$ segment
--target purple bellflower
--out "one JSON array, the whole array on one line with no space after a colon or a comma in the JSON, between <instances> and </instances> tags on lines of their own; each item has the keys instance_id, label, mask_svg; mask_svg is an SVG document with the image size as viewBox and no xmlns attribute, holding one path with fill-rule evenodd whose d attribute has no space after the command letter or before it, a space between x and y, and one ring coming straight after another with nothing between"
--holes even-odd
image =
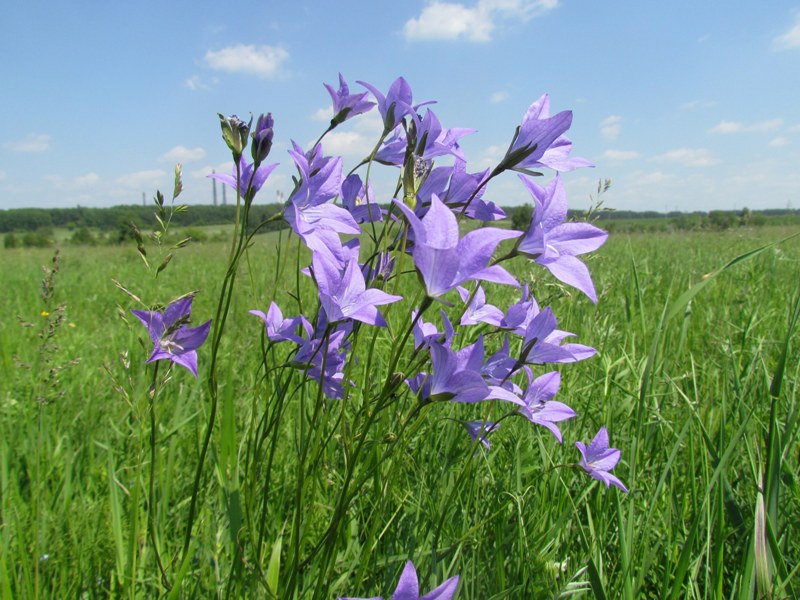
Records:
<instances>
[{"instance_id":1,"label":"purple bellflower","mask_svg":"<svg viewBox=\"0 0 800 600\"><path fill-rule=\"evenodd\" d=\"M413 114L416 108L412 106L413 98L413 93L408 83L403 77L399 77L391 85L385 97L375 86L359 80L358 83L369 90L377 100L378 108L384 123L384 131L387 133L393 131L406 115Z\"/></svg>"},{"instance_id":2,"label":"purple bellflower","mask_svg":"<svg viewBox=\"0 0 800 600\"><path fill-rule=\"evenodd\" d=\"M167 359L186 368L197 378L197 356L196 349L204 343L209 333L211 324L210 320L198 327L192 328L187 327L190 316L193 297L189 296L178 300L167 307L163 312L134 310L130 311L147 327L154 349L146 363Z\"/></svg>"},{"instance_id":3,"label":"purple bellflower","mask_svg":"<svg viewBox=\"0 0 800 600\"><path fill-rule=\"evenodd\" d=\"M239 162L240 169L238 194L248 202L252 202L253 199L274 169L278 167L278 163L257 166L254 173L254 164L243 160ZM234 167L232 174L212 173L207 177L218 180L236 190L237 188L237 176L236 163Z\"/></svg>"},{"instance_id":4,"label":"purple bellflower","mask_svg":"<svg viewBox=\"0 0 800 600\"><path fill-rule=\"evenodd\" d=\"M449 154L464 162L466 159L458 144L458 140L462 137L475 132L475 129L459 128L443 129L440 122L433 111L428 110L421 121L413 111L411 115L416 125L416 137L414 151L415 155L424 161ZM408 139L405 130L398 128L390 139L385 142L374 158L385 164L401 166L404 162Z\"/></svg>"},{"instance_id":5,"label":"purple bellflower","mask_svg":"<svg viewBox=\"0 0 800 600\"><path fill-rule=\"evenodd\" d=\"M442 584L433 590L422 596L420 596L418 579L415 567L411 561L407 561L396 588L390 600L452 600L455 596L459 581L459 577L455 576L447 580ZM383 600L382 597L374 597L367 599L340 597L339 600Z\"/></svg>"},{"instance_id":6,"label":"purple bellflower","mask_svg":"<svg viewBox=\"0 0 800 600\"><path fill-rule=\"evenodd\" d=\"M348 86L340 72L339 77L339 87L336 91L330 84L323 84L330 94L333 104L333 117L331 121L331 126L334 127L357 115L370 111L369 110L376 105L372 102L364 100L368 94L367 92L359 94L350 94Z\"/></svg>"},{"instance_id":7,"label":"purple bellflower","mask_svg":"<svg viewBox=\"0 0 800 600\"><path fill-rule=\"evenodd\" d=\"M619 449L609 447L609 437L606 428L602 426L588 447L581 441L574 442L581 454L580 466L593 478L604 483L608 489L612 484L627 493L628 489L619 479L609 472L618 464L621 454Z\"/></svg>"},{"instance_id":8,"label":"purple bellflower","mask_svg":"<svg viewBox=\"0 0 800 600\"><path fill-rule=\"evenodd\" d=\"M563 183L560 177L555 177L546 188L542 188L527 177L521 175L520 178L529 190L534 200L534 208L531 224L519 240L514 252L532 258L539 264L545 267L559 280L583 292L596 304L597 300L596 291L587 267L577 256L597 249L607 240L607 233L589 223L564 223L567 216L567 201Z\"/></svg>"},{"instance_id":9,"label":"purple bellflower","mask_svg":"<svg viewBox=\"0 0 800 600\"><path fill-rule=\"evenodd\" d=\"M376 326L387 326L386 322L375 306L401 301L401 296L392 295L375 288L366 289L363 273L354 259L350 259L342 272L337 263L332 263L327 257L319 253L314 253L312 259L313 273L319 289L320 301L330 324L348 319L352 319Z\"/></svg>"},{"instance_id":10,"label":"purple bellflower","mask_svg":"<svg viewBox=\"0 0 800 600\"><path fill-rule=\"evenodd\" d=\"M342 399L344 395L343 383L344 379L343 369L345 364L344 343L347 332L343 330L338 330L320 338L313 338L305 341L291 360L291 366L306 371L308 377L321 383L324 395L332 399Z\"/></svg>"},{"instance_id":11,"label":"purple bellflower","mask_svg":"<svg viewBox=\"0 0 800 600\"><path fill-rule=\"evenodd\" d=\"M437 343L431 343L430 350L432 365L432 374L430 378L430 399L456 402L471 403L494 399L504 400L521 406L522 401L514 394L502 387L487 384L482 375L484 364L484 352L483 339L480 335L476 342L455 352L449 348Z\"/></svg>"},{"instance_id":12,"label":"purple bellflower","mask_svg":"<svg viewBox=\"0 0 800 600\"><path fill-rule=\"evenodd\" d=\"M467 431L474 444L477 440L488 449L492 448L488 436L500 428L500 423L498 423L482 420L484 421L460 421Z\"/></svg>"},{"instance_id":13,"label":"purple bellflower","mask_svg":"<svg viewBox=\"0 0 800 600\"><path fill-rule=\"evenodd\" d=\"M353 174L347 177L342 184L341 189L342 204L346 210L350 212L354 219L357 223L382 221L382 210L376 200L371 186L365 187L359 175Z\"/></svg>"},{"instance_id":14,"label":"purple bellflower","mask_svg":"<svg viewBox=\"0 0 800 600\"><path fill-rule=\"evenodd\" d=\"M546 93L529 107L504 158L495 170L496 174L507 169L526 170L543 167L548 167L560 171L568 171L579 167L594 166L584 159L568 157L572 144L563 134L571 127L572 117L571 111L564 111L549 118L549 97Z\"/></svg>"},{"instance_id":15,"label":"purple bellflower","mask_svg":"<svg viewBox=\"0 0 800 600\"><path fill-rule=\"evenodd\" d=\"M257 122L255 131L251 133L252 138L251 151L255 166L258 166L266 159L272 147L274 132L274 120L270 112L269 114L259 116Z\"/></svg>"},{"instance_id":16,"label":"purple bellflower","mask_svg":"<svg viewBox=\"0 0 800 600\"><path fill-rule=\"evenodd\" d=\"M455 331L451 323L444 310L441 311L444 332L440 333L434 323L430 322L425 322L421 317L417 318L417 310L413 309L411 315L411 319L414 324L412 330L416 351L430 346L431 343L439 343L447 347L450 347Z\"/></svg>"},{"instance_id":17,"label":"purple bellflower","mask_svg":"<svg viewBox=\"0 0 800 600\"><path fill-rule=\"evenodd\" d=\"M501 266L488 264L497 245L504 240L518 237L522 232L497 228L484 228L470 232L460 239L457 219L453 212L439 200L438 196L432 195L430 211L421 219L403 203L395 199L395 203L405 215L413 231L414 245L412 252L414 262L423 281L428 297L437 299L460 284L470 280L480 280L518 286L516 280Z\"/></svg>"},{"instance_id":18,"label":"purple bellflower","mask_svg":"<svg viewBox=\"0 0 800 600\"><path fill-rule=\"evenodd\" d=\"M276 343L286 341L292 341L299 344L303 344L304 340L296 332L298 325L302 325L307 333L310 329L310 324L303 315L291 318L284 319L282 312L275 302L271 302L270 306L266 314L258 310L251 310L247 312L260 318L264 321L268 338L271 342Z\"/></svg>"},{"instance_id":19,"label":"purple bellflower","mask_svg":"<svg viewBox=\"0 0 800 600\"><path fill-rule=\"evenodd\" d=\"M291 227L312 251L323 253L344 265L344 260L339 233L352 234L360 234L360 229L348 210L328 202L339 194L342 181L342 158L323 157L321 145L317 145L307 153L303 153L301 148L294 143L293 150L289 151L295 162L301 177L299 184L288 200L284 213L284 217Z\"/></svg>"},{"instance_id":20,"label":"purple bellflower","mask_svg":"<svg viewBox=\"0 0 800 600\"><path fill-rule=\"evenodd\" d=\"M490 304L486 303L486 297L483 288L479 284L473 295L465 288L458 285L457 290L463 301L467 302L472 295L472 299L464 312L460 322L461 325L472 325L482 322L499 327L504 317L503 312L498 308Z\"/></svg>"},{"instance_id":21,"label":"purple bellflower","mask_svg":"<svg viewBox=\"0 0 800 600\"><path fill-rule=\"evenodd\" d=\"M557 440L562 444L562 434L556 423L577 416L574 410L565 404L552 399L558 391L561 381L560 372L548 372L534 380L528 371L529 386L523 398L525 405L519 408L519 412L533 423L543 426L550 430Z\"/></svg>"}]
</instances>

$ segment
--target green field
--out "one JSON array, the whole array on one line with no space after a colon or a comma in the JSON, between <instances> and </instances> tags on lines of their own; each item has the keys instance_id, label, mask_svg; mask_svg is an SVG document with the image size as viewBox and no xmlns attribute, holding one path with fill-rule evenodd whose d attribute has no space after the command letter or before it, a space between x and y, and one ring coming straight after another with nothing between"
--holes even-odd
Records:
<instances>
[{"instance_id":1,"label":"green field","mask_svg":"<svg viewBox=\"0 0 800 600\"><path fill-rule=\"evenodd\" d=\"M420 406L404 388L379 408L369 405L382 386L412 305L409 297L385 311L390 329L362 328L351 378L358 383L345 401L319 401L317 385L282 367L288 351L281 345L265 348L262 322L248 313L277 301L287 315L298 314L297 291L307 314L315 312L316 293L309 279L298 275L296 242L272 233L259 236L241 264L218 357L216 382L219 406L202 470L193 532L187 549L185 532L210 405L208 392L209 344L199 349L199 380L183 369L145 366L152 345L129 309L144 308L113 283L115 279L147 305L162 304L195 289L194 324L213 318L227 264L229 244L211 241L182 249L158 278L146 270L134 246L63 247L52 291L42 296L43 266L52 266L53 249L0 250L0 365L0 594L4 598L182 597L315 598L389 596L407 559L415 561L423 593L458 573L460 600L574 597L619 598L791 598L800 596L800 377L800 351L794 327L800 300L800 237L757 250L797 232L773 227L720 232L615 235L587 261L600 297L597 306L525 261L513 263L516 276L529 281L540 306L552 306L562 328L599 351L593 359L563 367L560 397L579 413L562 425L564 444L523 419L505 418L488 451L474 445L455 419L500 418L508 409L496 402ZM568 467L579 460L574 441L588 441L605 424L623 459L614 472L631 491L626 495ZM519 297L513 288L489 285L492 303L504 308ZM707 284L690 300L681 294L705 280ZM409 347L395 367L402 371L412 359ZM488 348L501 342L485 328ZM153 266L164 256L148 254Z\"/></svg>"}]
</instances>

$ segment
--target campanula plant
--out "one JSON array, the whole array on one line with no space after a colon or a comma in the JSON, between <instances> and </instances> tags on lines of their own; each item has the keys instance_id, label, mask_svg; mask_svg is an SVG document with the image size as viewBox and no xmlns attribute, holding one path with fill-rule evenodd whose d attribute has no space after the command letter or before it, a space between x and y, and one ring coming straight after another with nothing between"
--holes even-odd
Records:
<instances>
[{"instance_id":1,"label":"campanula plant","mask_svg":"<svg viewBox=\"0 0 800 600\"><path fill-rule=\"evenodd\" d=\"M340 74L338 87L324 84L333 102L329 127L307 149L293 141L288 156L295 169L294 185L278 218L284 219L290 239L297 239L294 284L257 291L265 304L247 307L255 319L247 331L227 331L240 269L261 225L250 223L250 208L277 164L267 164L277 125L271 114L248 120L220 116L223 139L230 150L234 167L229 175L212 175L234 190L237 197L236 231L213 319L196 329L187 327L191 296L160 311L136 311L155 346L149 361L168 359L205 380L205 425L198 433L197 461L190 491L179 509L185 517L182 545L167 548L168 560L155 553L164 589L186 589L202 542L196 530L228 530L221 542L225 564L215 577L228 595L321 598L370 590L398 573L397 556L407 559L392 599L456 599L459 589L457 540L447 540L442 529L453 503L448 501L477 470L482 452L495 452L519 422L534 436L533 424L546 428L560 445L577 413L560 394L563 374L546 365L567 365L593 357L594 348L566 340L575 334L560 330L553 306L540 307L527 281L515 275L520 266L538 268L597 302L597 295L586 264L576 257L601 247L607 235L593 225L568 222L562 173L591 164L571 155L572 143L565 135L573 118L568 110L549 117L549 98L545 95L528 108L503 158L494 168L471 173L459 140L474 130L444 127L427 102L415 104L409 82L398 77L385 94L375 85L359 82L366 91L354 93ZM422 518L424 510L384 513L382 505L403 490L399 481L412 475L416 449L445 432L463 432L463 463L455 484L418 529L419 540L402 537L405 522ZM383 127L372 151L347 172L342 158L325 154L326 136L337 127L377 107ZM508 228L505 212L490 199L492 179L516 170L535 203L531 224L524 232ZM567 466L627 492L611 471L620 458L604 427L590 446L575 442L580 454ZM222 393L222 370L238 368L237 355L222 352L222 338L231 334L262 358L250 388ZM446 581L423 596L412 559L425 562L426 581ZM377 169L383 165L397 175L396 185L375 192ZM523 289L519 302L504 303L499 291L510 286ZM541 187L530 178L543 174L532 169L555 171L550 183ZM249 411L236 415L233 397L246 394ZM424 464L414 468L441 469L445 479L448 465ZM466 223L478 220L489 225L475 230ZM243 158L250 143L252 163Z\"/></svg>"}]
</instances>

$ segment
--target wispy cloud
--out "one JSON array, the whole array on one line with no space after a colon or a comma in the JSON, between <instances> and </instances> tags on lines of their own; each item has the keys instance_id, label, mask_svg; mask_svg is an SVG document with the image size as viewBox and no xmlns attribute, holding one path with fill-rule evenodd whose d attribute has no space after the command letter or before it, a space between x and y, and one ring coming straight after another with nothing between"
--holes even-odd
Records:
<instances>
[{"instance_id":1,"label":"wispy cloud","mask_svg":"<svg viewBox=\"0 0 800 600\"><path fill-rule=\"evenodd\" d=\"M408 20L403 27L403 33L407 40L466 40L472 42L487 42L491 40L497 21L525 21L558 7L559 0L479 0L474 6L469 7L462 3L434 1L424 7L419 16Z\"/></svg>"},{"instance_id":2,"label":"wispy cloud","mask_svg":"<svg viewBox=\"0 0 800 600\"><path fill-rule=\"evenodd\" d=\"M640 157L640 153L635 151L630 151L610 149L604 152L602 156L603 159L611 161L626 161L635 159Z\"/></svg>"},{"instance_id":3,"label":"wispy cloud","mask_svg":"<svg viewBox=\"0 0 800 600\"><path fill-rule=\"evenodd\" d=\"M14 152L25 153L35 153L47 151L50 147L51 137L46 134L42 134L30 133L21 139L4 143L4 147Z\"/></svg>"},{"instance_id":4,"label":"wispy cloud","mask_svg":"<svg viewBox=\"0 0 800 600\"><path fill-rule=\"evenodd\" d=\"M490 102L494 104L502 102L509 97L509 93L505 91L498 91L493 93L490 97Z\"/></svg>"},{"instance_id":5,"label":"wispy cloud","mask_svg":"<svg viewBox=\"0 0 800 600\"><path fill-rule=\"evenodd\" d=\"M215 51L208 51L205 56L205 62L212 69L258 76L264 78L272 78L279 74L282 66L289 57L289 52L279 46L255 45L238 44Z\"/></svg>"},{"instance_id":6,"label":"wispy cloud","mask_svg":"<svg viewBox=\"0 0 800 600\"><path fill-rule=\"evenodd\" d=\"M722 121L708 131L711 133L725 134L742 133L761 133L773 131L777 129L783 125L783 119L777 118L748 124L743 122L733 121Z\"/></svg>"},{"instance_id":7,"label":"wispy cloud","mask_svg":"<svg viewBox=\"0 0 800 600\"><path fill-rule=\"evenodd\" d=\"M715 107L718 103L716 101L699 99L697 100L693 100L682 104L680 107L683 110L693 110L711 108Z\"/></svg>"},{"instance_id":8,"label":"wispy cloud","mask_svg":"<svg viewBox=\"0 0 800 600\"><path fill-rule=\"evenodd\" d=\"M784 137L776 137L769 142L769 147L783 147L789 144L790 140Z\"/></svg>"},{"instance_id":9,"label":"wispy cloud","mask_svg":"<svg viewBox=\"0 0 800 600\"><path fill-rule=\"evenodd\" d=\"M678 148L654 157L651 160L676 164L688 167L706 167L718 164L720 161L714 157L710 150L702 148Z\"/></svg>"},{"instance_id":10,"label":"wispy cloud","mask_svg":"<svg viewBox=\"0 0 800 600\"><path fill-rule=\"evenodd\" d=\"M211 89L212 84L216 84L216 79L212 79L211 83L209 83L199 75L194 75L184 80L184 86L191 90L196 91L205 91Z\"/></svg>"},{"instance_id":11,"label":"wispy cloud","mask_svg":"<svg viewBox=\"0 0 800 600\"><path fill-rule=\"evenodd\" d=\"M317 109L313 114L312 112L311 118L313 121L324 122L330 121L333 117L333 111L332 107L328 106L329 107L321 108Z\"/></svg>"},{"instance_id":12,"label":"wispy cloud","mask_svg":"<svg viewBox=\"0 0 800 600\"><path fill-rule=\"evenodd\" d=\"M158 169L152 170L144 170L120 176L114 181L119 185L126 188L144 191L157 188L162 183L169 177L166 171Z\"/></svg>"},{"instance_id":13,"label":"wispy cloud","mask_svg":"<svg viewBox=\"0 0 800 600\"><path fill-rule=\"evenodd\" d=\"M789 30L773 39L772 44L772 49L776 51L780 51L800 48L800 11L795 16L795 21L793 25Z\"/></svg>"},{"instance_id":14,"label":"wispy cloud","mask_svg":"<svg viewBox=\"0 0 800 600\"><path fill-rule=\"evenodd\" d=\"M605 118L600 124L602 137L609 141L613 141L617 139L621 131L622 116L612 115Z\"/></svg>"},{"instance_id":15,"label":"wispy cloud","mask_svg":"<svg viewBox=\"0 0 800 600\"><path fill-rule=\"evenodd\" d=\"M190 148L180 145L179 145L172 148L161 157L163 161L174 163L187 163L203 159L206 155L206 151L202 147Z\"/></svg>"},{"instance_id":16,"label":"wispy cloud","mask_svg":"<svg viewBox=\"0 0 800 600\"><path fill-rule=\"evenodd\" d=\"M91 172L84 175L73 178L73 184L79 187L86 187L91 186L95 184L100 181L100 177L97 173Z\"/></svg>"}]
</instances>

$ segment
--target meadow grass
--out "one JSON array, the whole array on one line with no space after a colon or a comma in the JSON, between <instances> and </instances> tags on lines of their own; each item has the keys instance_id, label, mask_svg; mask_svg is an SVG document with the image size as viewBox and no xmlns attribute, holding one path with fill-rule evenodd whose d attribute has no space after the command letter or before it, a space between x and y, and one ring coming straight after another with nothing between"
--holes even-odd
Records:
<instances>
[{"instance_id":1,"label":"meadow grass","mask_svg":"<svg viewBox=\"0 0 800 600\"><path fill-rule=\"evenodd\" d=\"M598 349L598 356L563 369L562 396L580 415L563 425L565 445L522 419L504 419L489 452L473 446L456 419L498 419L506 412L495 403L438 407L414 421L412 397L399 398L387 411L369 411L361 399L377 393L401 324L412 306L409 299L385 311L393 337L360 336L359 389L317 414L304 400L317 392L295 372L268 378L260 364L280 365L286 352L263 344L263 325L248 310L315 300L312 283L297 274L296 242L276 233L258 236L242 263L219 356L219 413L211 442L190 553L182 554L184 528L209 405L202 386L184 370L170 370L155 398L143 364L152 347L128 309L141 307L113 281L151 305L197 289L193 310L196 323L211 318L227 264L228 244L213 242L186 247L158 279L145 272L134 247L63 247L51 293L42 294L43 265L52 266L52 250L6 250L0 254L3 293L0 329L0 593L5 597L292 597L319 597L319 573L333 593L369 596L391 590L406 560L413 557L425 591L453 574L461 575L460 599L564 597L631 598L797 597L800 539L798 352L795 327L800 303L800 237L773 244L795 232L771 228L725 232L614 236L588 261L600 296L597 306L520 260L515 274L530 281L541 306L552 305L561 327ZM565 466L577 462L574 440L588 441L604 423L624 458L615 471L631 491L627 496ZM157 424L155 484L158 503L148 506L151 415ZM492 303L506 306L519 292L497 285ZM159 557L148 542L148 509L156 527ZM157 559L180 585L170 588L160 576ZM202 380L205 353L199 349Z\"/></svg>"}]
</instances>

